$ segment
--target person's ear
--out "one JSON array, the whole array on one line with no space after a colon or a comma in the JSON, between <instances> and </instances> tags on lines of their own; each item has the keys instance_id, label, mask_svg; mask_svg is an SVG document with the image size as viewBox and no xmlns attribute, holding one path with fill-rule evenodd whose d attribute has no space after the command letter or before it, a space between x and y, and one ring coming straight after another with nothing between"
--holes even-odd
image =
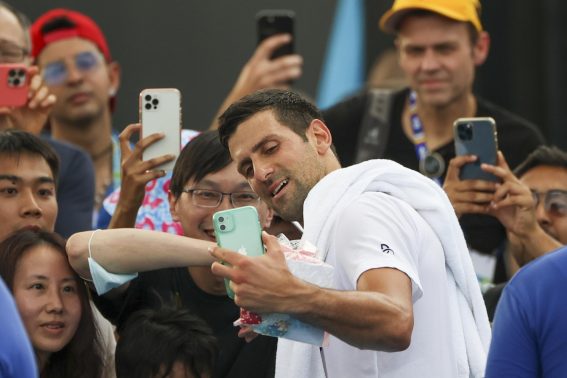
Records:
<instances>
[{"instance_id":1,"label":"person's ear","mask_svg":"<svg viewBox=\"0 0 567 378\"><path fill-rule=\"evenodd\" d=\"M479 34L476 42L472 49L474 64L478 66L482 65L485 61L487 59L490 47L490 37L488 33L484 31L478 33Z\"/></svg>"},{"instance_id":2,"label":"person's ear","mask_svg":"<svg viewBox=\"0 0 567 378\"><path fill-rule=\"evenodd\" d=\"M332 136L329 129L324 123L324 122L318 119L311 120L311 122L307 130L307 136L312 142L315 148L320 155L324 155L330 148L332 144Z\"/></svg>"},{"instance_id":3,"label":"person's ear","mask_svg":"<svg viewBox=\"0 0 567 378\"><path fill-rule=\"evenodd\" d=\"M171 217L176 222L180 222L180 219L177 213L177 203L179 198L174 196L172 192L168 192L168 199Z\"/></svg>"},{"instance_id":4,"label":"person's ear","mask_svg":"<svg viewBox=\"0 0 567 378\"><path fill-rule=\"evenodd\" d=\"M114 97L119 89L121 81L121 68L118 62L112 62L107 64L108 73L109 77L110 84L109 91L109 96Z\"/></svg>"}]
</instances>

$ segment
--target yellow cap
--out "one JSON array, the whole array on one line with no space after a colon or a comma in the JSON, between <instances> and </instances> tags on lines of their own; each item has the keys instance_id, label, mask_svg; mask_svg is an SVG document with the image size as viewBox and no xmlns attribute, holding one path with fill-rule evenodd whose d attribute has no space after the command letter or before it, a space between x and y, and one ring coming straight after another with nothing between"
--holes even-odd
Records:
<instances>
[{"instance_id":1,"label":"yellow cap","mask_svg":"<svg viewBox=\"0 0 567 378\"><path fill-rule=\"evenodd\" d=\"M482 31L482 26L479 18L480 8L480 4L479 0L395 0L392 6L381 18L379 22L380 28L384 31L390 33L395 33L402 18L408 11L415 10L425 10L433 12L454 20L465 22L471 22L478 31Z\"/></svg>"}]
</instances>

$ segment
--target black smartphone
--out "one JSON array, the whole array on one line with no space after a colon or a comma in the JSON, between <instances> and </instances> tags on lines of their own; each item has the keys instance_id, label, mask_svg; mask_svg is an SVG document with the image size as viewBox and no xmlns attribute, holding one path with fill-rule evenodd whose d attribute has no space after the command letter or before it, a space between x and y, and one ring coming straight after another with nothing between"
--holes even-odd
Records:
<instances>
[{"instance_id":1,"label":"black smartphone","mask_svg":"<svg viewBox=\"0 0 567 378\"><path fill-rule=\"evenodd\" d=\"M454 123L454 139L456 155L477 155L477 161L464 165L460 171L460 179L465 180L472 179L499 182L499 178L490 173L483 171L480 166L483 163L497 165L497 152L498 148L496 126L494 119L487 117L479 117L475 118L459 118Z\"/></svg>"},{"instance_id":2,"label":"black smartphone","mask_svg":"<svg viewBox=\"0 0 567 378\"><path fill-rule=\"evenodd\" d=\"M271 57L273 59L286 55L290 55L294 53L294 25L295 13L290 10L263 10L257 13L256 17L258 37L258 44L268 37L278 34L292 34L292 40L287 44L275 50Z\"/></svg>"}]
</instances>

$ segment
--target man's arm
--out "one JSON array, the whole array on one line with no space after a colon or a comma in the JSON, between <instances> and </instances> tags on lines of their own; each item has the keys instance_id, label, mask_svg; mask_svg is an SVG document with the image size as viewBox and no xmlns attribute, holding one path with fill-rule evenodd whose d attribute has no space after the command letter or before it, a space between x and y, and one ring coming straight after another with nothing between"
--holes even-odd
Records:
<instances>
[{"instance_id":1,"label":"man's arm","mask_svg":"<svg viewBox=\"0 0 567 378\"><path fill-rule=\"evenodd\" d=\"M161 232L133 229L116 229L114 230L99 230L93 236L93 231L82 232L73 235L67 242L67 251L70 263L75 271L81 276L87 279L91 278L88 264L89 250L89 241L93 259L108 271L114 273L130 273L154 270L171 267L208 266L213 260L207 250L215 245L214 243Z\"/></svg>"},{"instance_id":2,"label":"man's arm","mask_svg":"<svg viewBox=\"0 0 567 378\"><path fill-rule=\"evenodd\" d=\"M255 312L277 312L288 313L302 320L324 329L348 343L359 348L393 351L404 350L409 346L413 327L412 284L407 275L396 269L385 268L368 270L360 276L356 286L357 291L340 291L320 288L305 282L293 276L287 268L284 256L276 239L264 233L263 239L268 251L261 257L251 258L220 248L214 248L213 256L221 261L228 262L230 266L215 262L212 267L213 273L230 279L232 288L235 293L235 303L239 306Z\"/></svg>"}]
</instances>

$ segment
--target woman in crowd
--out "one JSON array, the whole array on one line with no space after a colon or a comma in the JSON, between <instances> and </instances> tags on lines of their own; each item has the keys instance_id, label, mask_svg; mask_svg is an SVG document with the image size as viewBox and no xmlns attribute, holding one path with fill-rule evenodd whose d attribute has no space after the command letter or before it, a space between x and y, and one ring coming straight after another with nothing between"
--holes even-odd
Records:
<instances>
[{"instance_id":1,"label":"woman in crowd","mask_svg":"<svg viewBox=\"0 0 567 378\"><path fill-rule=\"evenodd\" d=\"M64 240L56 234L44 231L22 230L5 239L0 245L0 275L4 280L12 293L35 352L41 377L87 377L98 378L104 375L104 367L98 333L93 320L93 315L89 302L86 288L80 279L70 266L66 256Z\"/></svg>"}]
</instances>

